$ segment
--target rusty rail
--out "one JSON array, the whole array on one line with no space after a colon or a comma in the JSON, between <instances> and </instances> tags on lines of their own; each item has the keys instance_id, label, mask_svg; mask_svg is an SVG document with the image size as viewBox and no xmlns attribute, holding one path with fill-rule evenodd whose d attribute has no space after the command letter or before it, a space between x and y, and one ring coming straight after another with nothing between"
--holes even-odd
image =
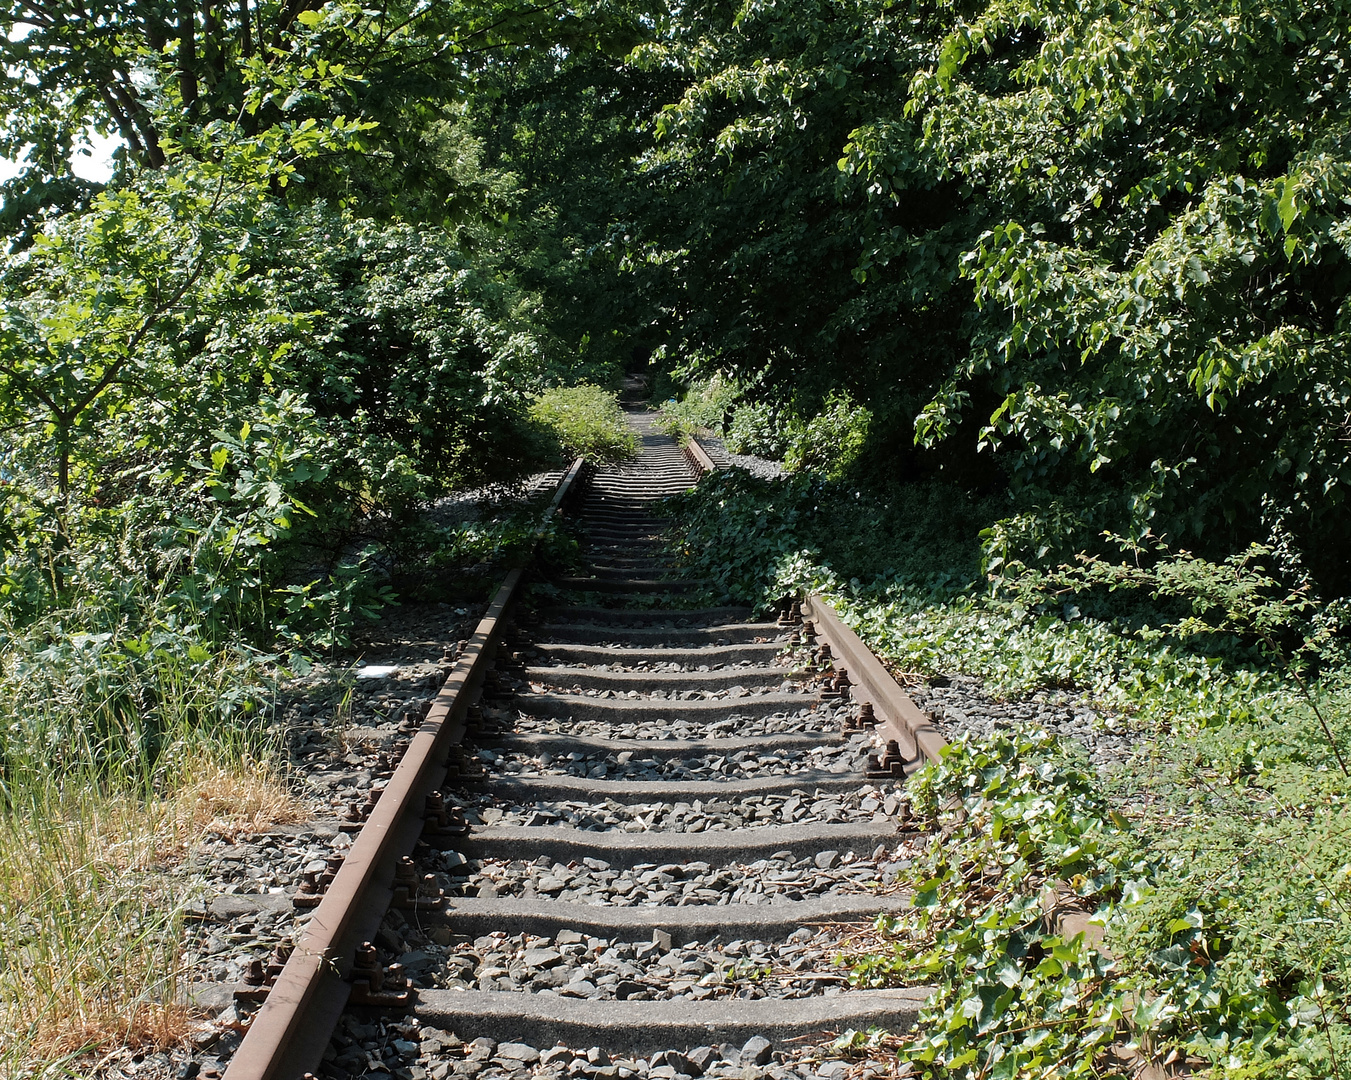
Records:
<instances>
[{"instance_id":1,"label":"rusty rail","mask_svg":"<svg viewBox=\"0 0 1351 1080\"><path fill-rule=\"evenodd\" d=\"M924 761L937 761L947 743L933 723L933 716L918 707L876 656L848 625L825 597L814 592L802 600L802 615L814 623L817 633L830 645L836 668L847 672L852 684L852 694L858 701L872 704L883 739L895 741L908 769ZM702 475L720 470L696 439L690 436L684 447L686 456Z\"/></svg>"},{"instance_id":2,"label":"rusty rail","mask_svg":"<svg viewBox=\"0 0 1351 1080\"><path fill-rule=\"evenodd\" d=\"M422 811L426 797L444 782L449 749L464 737L466 712L492 663L505 618L525 578L526 567L511 569L452 669L280 974L268 993L225 1073L225 1080L293 1080L316 1068L353 988L348 980L359 944L373 937L393 896L392 883L397 859L411 852L423 828ZM551 520L578 484L586 463L579 457L562 478L534 536L536 544Z\"/></svg>"},{"instance_id":3,"label":"rusty rail","mask_svg":"<svg viewBox=\"0 0 1351 1080\"><path fill-rule=\"evenodd\" d=\"M699 474L706 475L719 471L720 468L698 441L691 435L685 441L682 447L685 457Z\"/></svg>"},{"instance_id":4,"label":"rusty rail","mask_svg":"<svg viewBox=\"0 0 1351 1080\"><path fill-rule=\"evenodd\" d=\"M852 681L852 696L859 701L871 703L884 733L882 738L896 741L907 766L919 764L920 760L937 761L946 742L933 723L931 715L918 707L869 648L843 620L833 606L819 594L811 594L803 602L803 615L814 622L817 632L830 643L836 669L845 670Z\"/></svg>"}]
</instances>

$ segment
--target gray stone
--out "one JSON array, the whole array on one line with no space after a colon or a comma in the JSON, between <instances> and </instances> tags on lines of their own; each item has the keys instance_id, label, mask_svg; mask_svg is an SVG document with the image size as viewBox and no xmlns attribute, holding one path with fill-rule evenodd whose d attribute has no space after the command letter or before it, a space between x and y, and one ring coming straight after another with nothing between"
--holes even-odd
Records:
<instances>
[{"instance_id":1,"label":"gray stone","mask_svg":"<svg viewBox=\"0 0 1351 1080\"><path fill-rule=\"evenodd\" d=\"M839 851L835 850L828 850L817 853L814 859L814 863L818 869L826 870L831 869L835 865L839 858Z\"/></svg>"},{"instance_id":2,"label":"gray stone","mask_svg":"<svg viewBox=\"0 0 1351 1080\"><path fill-rule=\"evenodd\" d=\"M540 1060L541 1056L540 1052L527 1044L519 1043L502 1043L497 1048L496 1057L512 1061L522 1062L528 1064Z\"/></svg>"},{"instance_id":3,"label":"gray stone","mask_svg":"<svg viewBox=\"0 0 1351 1080\"><path fill-rule=\"evenodd\" d=\"M773 1047L771 1042L762 1036L756 1035L749 1039L742 1047L740 1053L740 1063L761 1066L765 1065L772 1059Z\"/></svg>"}]
</instances>

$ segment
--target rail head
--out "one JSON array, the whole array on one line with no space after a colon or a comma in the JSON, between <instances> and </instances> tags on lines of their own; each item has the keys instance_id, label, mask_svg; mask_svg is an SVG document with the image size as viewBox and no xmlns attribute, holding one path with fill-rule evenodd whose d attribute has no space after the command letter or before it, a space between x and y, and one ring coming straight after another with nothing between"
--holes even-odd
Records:
<instances>
[{"instance_id":1,"label":"rail head","mask_svg":"<svg viewBox=\"0 0 1351 1080\"><path fill-rule=\"evenodd\" d=\"M695 469L701 476L721 471L719 467L694 436L690 436L684 441L683 450L685 455Z\"/></svg>"},{"instance_id":2,"label":"rail head","mask_svg":"<svg viewBox=\"0 0 1351 1080\"><path fill-rule=\"evenodd\" d=\"M451 745L463 738L465 714L492 661L506 616L527 576L523 567L510 570L444 683L367 820L248 1029L225 1073L225 1080L295 1080L316 1068L351 991L347 979L358 944L373 935L390 903L394 863L412 850L420 832L424 798L445 780L445 760ZM577 458L560 481L534 535L537 543L583 477L585 460Z\"/></svg>"}]
</instances>

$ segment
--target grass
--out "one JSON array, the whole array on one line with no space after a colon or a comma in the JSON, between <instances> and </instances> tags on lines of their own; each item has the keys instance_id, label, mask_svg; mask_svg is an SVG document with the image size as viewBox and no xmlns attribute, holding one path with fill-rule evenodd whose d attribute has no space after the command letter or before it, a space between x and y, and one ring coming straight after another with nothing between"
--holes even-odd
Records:
<instances>
[{"instance_id":1,"label":"grass","mask_svg":"<svg viewBox=\"0 0 1351 1080\"><path fill-rule=\"evenodd\" d=\"M180 992L183 913L198 887L179 867L185 855L208 833L244 833L299 817L272 755L260 661L242 653L208 650L184 635L162 633L149 649L137 639L111 633L86 639L61 633L60 619L10 635L0 665L0 983L0 1075L54 1076L88 1071L90 1056L110 1048L160 1049L182 1041L196 1020Z\"/></svg>"}]
</instances>

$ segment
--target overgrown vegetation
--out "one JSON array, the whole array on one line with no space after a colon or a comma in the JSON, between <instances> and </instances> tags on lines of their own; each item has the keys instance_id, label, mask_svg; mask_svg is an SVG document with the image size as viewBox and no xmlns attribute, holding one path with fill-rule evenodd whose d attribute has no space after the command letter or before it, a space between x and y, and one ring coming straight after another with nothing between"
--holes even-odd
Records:
<instances>
[{"instance_id":1,"label":"overgrown vegetation","mask_svg":"<svg viewBox=\"0 0 1351 1080\"><path fill-rule=\"evenodd\" d=\"M865 634L907 671L969 671L1003 694L1078 686L1169 746L1129 838L1037 744L965 749L932 783L962 794L972 769L1004 771L972 815L1021 814L1025 883L996 906L1024 903L1057 856L1038 830L1071 817L1115 869L1118 849L1161 899L1136 902L1110 882L1088 897L1109 906L1116 979L1139 988L1140 1050L1227 1058L1221 1072L1346 1071L1344 949L1314 963L1314 930L1341 950L1334 910L1271 897L1256 882L1319 877L1340 913L1341 783L1351 752L1343 703L1349 464L1347 103L1346 2L1055 5L824 0L674 6L642 2L351 4L16 3L1 12L0 151L22 159L0 210L0 768L7 814L90 824L115 805L174 822L196 758L250 781L267 750L264 688L281 663L333 647L395 596L474 574L520 545L520 521L440 522L427 511L466 487L513 484L577 451L616 461L633 446L606 391L626 368L649 374L672 431L716 430L732 450L781 460L785 483L724 476L682 504L684 557L730 596L764 605L806 584L832 590ZM949 1072L1041 1069L1016 1018L1057 985L1024 968L1027 997L974 999L948 968L953 1043L924 1065ZM958 863L942 887L944 917L906 930L1007 978L963 927L980 896ZM60 1026L68 1000L8 1025L46 1053L117 1037ZM1074 1068L1108 1068L1070 1003L1048 1039ZM94 130L123 141L107 183L78 180L69 159ZM100 905L103 864L53 849L57 864ZM16 818L2 860L18 868L47 842ZM1242 929L1239 911L1277 912L1278 944ZM1004 859L969 829L953 851ZM16 874L13 894L32 910L44 887ZM1285 823L1303 822L1315 847L1286 842ZM1251 985L1224 965L1251 952ZM1206 833L1202 813L1233 824Z\"/></svg>"},{"instance_id":2,"label":"overgrown vegetation","mask_svg":"<svg viewBox=\"0 0 1351 1080\"><path fill-rule=\"evenodd\" d=\"M580 385L546 389L538 394L528 407L530 417L554 433L565 452L572 457L582 456L601 463L616 463L634 455L638 448L637 436L629 426L614 394L592 385Z\"/></svg>"},{"instance_id":3,"label":"overgrown vegetation","mask_svg":"<svg viewBox=\"0 0 1351 1080\"><path fill-rule=\"evenodd\" d=\"M893 949L851 961L858 984L935 983L939 992L900 1052L920 1076L942 1077L1129 1076L1145 1062L1183 1064L1227 1077L1336 1076L1351 1044L1351 984L1344 969L1351 904L1346 806L1351 784L1340 763L1351 744L1351 700L1337 604L1317 603L1282 537L1218 564L1160 547L1127 547L1128 561L1092 557L1048 573L1004 565L987 583L971 520L998 508L974 503L957 513L941 488L902 485L887 520L878 521L879 494L802 476L770 483L735 474L713 477L675 502L685 558L739 599L767 606L801 589L825 590L868 643L903 673L977 675L994 694L1028 695L1072 687L1087 693L1117 727L1136 732L1143 752L1125 770L1094 776L1063 742L1034 731L959 744L909 786L915 819L937 830L927 856L907 873L917 901L913 914L884 921ZM1057 913L1088 915L1107 940L1061 931Z\"/></svg>"}]
</instances>

